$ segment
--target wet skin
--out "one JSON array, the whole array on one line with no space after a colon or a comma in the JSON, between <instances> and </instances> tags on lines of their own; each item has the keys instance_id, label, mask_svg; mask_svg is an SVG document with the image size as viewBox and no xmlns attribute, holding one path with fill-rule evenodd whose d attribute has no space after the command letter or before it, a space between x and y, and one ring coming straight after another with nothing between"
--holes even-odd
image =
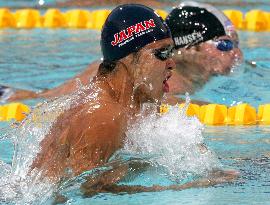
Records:
<instances>
[{"instance_id":1,"label":"wet skin","mask_svg":"<svg viewBox=\"0 0 270 205\"><path fill-rule=\"evenodd\" d=\"M67 177L79 175L83 172L105 164L115 151L121 148L125 135L129 119L135 120L135 114L139 112L141 105L146 102L159 102L164 94L164 83L171 75L171 70L176 66L171 58L164 61L158 60L153 54L153 50L161 48L172 44L172 39L165 39L148 45L139 51L136 58L132 54L120 60L113 72L104 76L96 76L91 83L96 86L97 97L84 104L74 107L58 117L50 132L41 143L41 151L32 164L32 169L37 169L43 171L46 176L57 181L62 177ZM84 92L94 92L90 88Z\"/></svg>"}]
</instances>

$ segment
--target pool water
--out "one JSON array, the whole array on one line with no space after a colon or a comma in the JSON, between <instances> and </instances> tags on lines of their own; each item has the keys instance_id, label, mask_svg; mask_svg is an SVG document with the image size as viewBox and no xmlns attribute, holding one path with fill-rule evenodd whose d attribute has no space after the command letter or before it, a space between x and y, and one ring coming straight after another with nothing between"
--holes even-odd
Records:
<instances>
[{"instance_id":1,"label":"pool water","mask_svg":"<svg viewBox=\"0 0 270 205\"><path fill-rule=\"evenodd\" d=\"M229 204L269 204L270 190L270 127L256 126L244 126L242 127L206 127L203 131L204 142L215 154L224 167L239 170L241 175L234 183L214 186L209 188L192 189L181 191L168 191L152 193L124 194L119 195L109 194L100 194L90 198L85 198L79 195L73 194L67 204L155 204L159 205L166 204L222 205ZM14 87L37 91L48 88L52 88L61 84L66 80L82 71L88 64L101 57L99 45L99 32L87 30L42 30L37 29L33 30L0 30L0 83ZM218 76L214 78L205 86L190 98L197 99L229 105L241 102L247 102L256 107L261 104L270 102L270 49L270 38L269 33L240 32L241 45L246 61L255 61L257 66L253 67L249 63L244 63L228 76ZM168 180L157 173L148 171L127 184L137 184L148 185L147 183L167 184ZM12 162L13 147L9 140L1 140L0 147L0 159L9 164ZM24 101L32 106L41 100ZM0 127L7 127L7 123L1 123ZM1 135L6 134L3 128ZM167 138L172 140L171 135Z\"/></svg>"},{"instance_id":2,"label":"pool water","mask_svg":"<svg viewBox=\"0 0 270 205\"><path fill-rule=\"evenodd\" d=\"M49 5L53 4L57 2L62 2L66 0L0 0L0 7L18 8L33 7Z\"/></svg>"}]
</instances>

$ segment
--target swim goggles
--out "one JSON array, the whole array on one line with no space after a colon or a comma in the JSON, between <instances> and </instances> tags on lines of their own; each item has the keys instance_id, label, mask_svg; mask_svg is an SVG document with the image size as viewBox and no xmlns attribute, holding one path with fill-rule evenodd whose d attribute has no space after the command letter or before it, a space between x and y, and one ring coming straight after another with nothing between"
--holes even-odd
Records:
<instances>
[{"instance_id":1,"label":"swim goggles","mask_svg":"<svg viewBox=\"0 0 270 205\"><path fill-rule=\"evenodd\" d=\"M217 40L212 40L211 43L213 43L216 47L218 50L226 52L229 51L233 50L234 48L238 48L239 44L238 46L239 42L237 41L233 41L229 39L219 39Z\"/></svg>"},{"instance_id":2,"label":"swim goggles","mask_svg":"<svg viewBox=\"0 0 270 205\"><path fill-rule=\"evenodd\" d=\"M174 46L171 45L163 48L157 49L154 50L154 54L156 58L162 61L168 60L167 59L172 57L173 51Z\"/></svg>"}]
</instances>

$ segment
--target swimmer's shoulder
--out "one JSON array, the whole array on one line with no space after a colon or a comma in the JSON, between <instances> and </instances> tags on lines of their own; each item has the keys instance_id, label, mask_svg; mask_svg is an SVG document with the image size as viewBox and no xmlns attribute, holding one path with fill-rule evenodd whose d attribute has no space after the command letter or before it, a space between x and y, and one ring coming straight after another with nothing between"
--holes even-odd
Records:
<instances>
[{"instance_id":1,"label":"swimmer's shoulder","mask_svg":"<svg viewBox=\"0 0 270 205\"><path fill-rule=\"evenodd\" d=\"M100 114L103 118L104 120L105 118L108 119L113 118L115 120L119 119L125 116L124 113L125 113L124 109L119 103L111 102L103 102L105 103L101 105L99 110L96 110L95 114L99 115L100 117Z\"/></svg>"},{"instance_id":2,"label":"swimmer's shoulder","mask_svg":"<svg viewBox=\"0 0 270 205\"><path fill-rule=\"evenodd\" d=\"M101 104L101 102L91 103L84 105L80 112L80 114L79 118L81 118L82 122L84 117L88 123L92 124L102 124L107 123L105 124L112 123L118 123L124 119L125 117L125 112L123 108L120 104L116 103L103 101Z\"/></svg>"},{"instance_id":3,"label":"swimmer's shoulder","mask_svg":"<svg viewBox=\"0 0 270 205\"><path fill-rule=\"evenodd\" d=\"M85 106L81 111L79 116L75 120L70 130L76 130L72 136L76 136L79 134L94 143L100 142L107 141L111 139L118 139L122 136L125 131L126 123L127 121L119 105L114 106L110 103L99 107L96 105L94 109L90 106ZM72 141L76 139L70 140Z\"/></svg>"}]
</instances>

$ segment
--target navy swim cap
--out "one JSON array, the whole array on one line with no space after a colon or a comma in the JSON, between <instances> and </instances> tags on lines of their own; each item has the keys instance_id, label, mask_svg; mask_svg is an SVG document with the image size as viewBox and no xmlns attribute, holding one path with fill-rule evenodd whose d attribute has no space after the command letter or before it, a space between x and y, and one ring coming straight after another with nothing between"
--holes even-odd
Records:
<instances>
[{"instance_id":1,"label":"navy swim cap","mask_svg":"<svg viewBox=\"0 0 270 205\"><path fill-rule=\"evenodd\" d=\"M116 7L111 13L108 17L102 29L101 38L101 47L104 59L110 61L116 61L132 53L137 51L141 48L155 41L162 40L162 39L171 38L170 32L166 24L159 15L155 13L152 9L143 5L135 4L126 4Z\"/></svg>"},{"instance_id":2,"label":"navy swim cap","mask_svg":"<svg viewBox=\"0 0 270 205\"><path fill-rule=\"evenodd\" d=\"M210 5L194 2L184 2L177 7L173 9L167 17L166 22L170 29L172 34L176 49L181 48L186 46L190 46L198 44L227 34L228 29L234 29L232 24L224 14L215 8Z\"/></svg>"}]
</instances>

